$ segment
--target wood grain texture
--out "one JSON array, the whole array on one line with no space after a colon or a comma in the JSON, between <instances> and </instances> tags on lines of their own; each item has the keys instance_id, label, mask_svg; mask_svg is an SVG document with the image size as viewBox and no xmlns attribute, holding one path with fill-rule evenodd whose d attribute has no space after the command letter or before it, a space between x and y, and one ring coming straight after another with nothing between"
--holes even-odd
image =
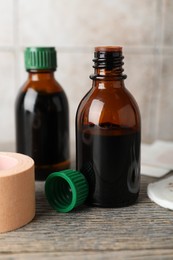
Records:
<instances>
[{"instance_id":1,"label":"wood grain texture","mask_svg":"<svg viewBox=\"0 0 173 260\"><path fill-rule=\"evenodd\" d=\"M37 207L35 219L29 224L24 227L12 232L0 234L0 259L56 259L92 259L169 259L173 259L173 212L160 207L149 200L146 193L147 184L155 180L154 178L142 177L141 184L141 190L138 203L130 207L113 209L93 208L82 206L69 213L56 213L49 205L44 194L44 183L40 182L36 182L36 189Z\"/></svg>"}]
</instances>

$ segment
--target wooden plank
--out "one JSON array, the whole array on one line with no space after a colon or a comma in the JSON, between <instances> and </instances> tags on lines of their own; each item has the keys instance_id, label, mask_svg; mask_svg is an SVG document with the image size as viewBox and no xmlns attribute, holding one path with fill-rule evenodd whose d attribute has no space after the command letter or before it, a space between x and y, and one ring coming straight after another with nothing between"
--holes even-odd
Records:
<instances>
[{"instance_id":1,"label":"wooden plank","mask_svg":"<svg viewBox=\"0 0 173 260\"><path fill-rule=\"evenodd\" d=\"M130 251L126 250L128 251L112 251L114 252L106 251L99 251L101 252L96 251L76 252L55 252L49 253L48 251L45 255L45 253L34 253L22 254L24 253L18 254L8 254L1 256L0 255L0 259L10 259L14 258L19 260L34 259L52 259L67 260L65 259L72 260L82 260L80 259L89 260L110 260L117 259L115 260L130 259L141 259L145 260L156 259L154 260L162 259L162 260L166 259L166 260L170 259L172 260L172 256L173 252L172 250L142 250Z\"/></svg>"},{"instance_id":2,"label":"wooden plank","mask_svg":"<svg viewBox=\"0 0 173 260\"><path fill-rule=\"evenodd\" d=\"M83 206L69 213L56 213L48 204L44 194L44 183L38 181L36 184L37 210L35 219L29 224L24 227L12 232L6 233L0 235L0 250L2 259L10 257L21 259L36 257L46 257L45 259L53 258L64 259L80 259L86 255L85 259L111 259L124 256L133 258L138 256L146 258L162 255L173 258L173 212L160 207L149 200L146 194L146 188L148 183L154 180L154 178L142 177L142 181L140 197L138 203L130 207L113 209L91 208Z\"/></svg>"}]
</instances>

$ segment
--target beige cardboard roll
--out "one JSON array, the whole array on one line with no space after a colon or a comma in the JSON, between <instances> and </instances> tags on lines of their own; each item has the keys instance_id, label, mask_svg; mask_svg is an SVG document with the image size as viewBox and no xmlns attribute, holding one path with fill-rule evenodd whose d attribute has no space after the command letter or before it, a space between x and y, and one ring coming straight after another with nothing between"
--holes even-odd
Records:
<instances>
[{"instance_id":1,"label":"beige cardboard roll","mask_svg":"<svg viewBox=\"0 0 173 260\"><path fill-rule=\"evenodd\" d=\"M27 224L34 218L35 214L35 188L34 165L34 161L29 157L25 155L17 153L4 152L0 152L0 233L14 230Z\"/></svg>"}]
</instances>

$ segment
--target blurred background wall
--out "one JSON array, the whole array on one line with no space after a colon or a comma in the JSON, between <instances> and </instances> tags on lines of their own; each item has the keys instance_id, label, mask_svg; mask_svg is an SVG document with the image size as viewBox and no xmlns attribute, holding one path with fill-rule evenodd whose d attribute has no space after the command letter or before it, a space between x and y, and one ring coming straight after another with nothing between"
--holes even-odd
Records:
<instances>
[{"instance_id":1,"label":"blurred background wall","mask_svg":"<svg viewBox=\"0 0 173 260\"><path fill-rule=\"evenodd\" d=\"M71 141L73 146L75 138L74 131L75 114L79 102L84 95L91 87L91 81L88 76L93 72L92 66L93 50L94 46L105 45L122 45L124 48L125 62L124 69L128 77L125 82L126 86L135 97L140 107L142 118L142 140L145 142L151 142L157 139L169 140L173 141L173 20L173 0L89 0L85 1L77 0L0 0L0 148L2 151L7 144L12 144L11 149L14 149L15 138L14 117L14 102L19 88L26 79L27 75L24 68L23 51L26 46L55 46L58 52L58 70L56 74L56 78L61 84L66 92L69 101L70 109L70 121Z\"/></svg>"}]
</instances>

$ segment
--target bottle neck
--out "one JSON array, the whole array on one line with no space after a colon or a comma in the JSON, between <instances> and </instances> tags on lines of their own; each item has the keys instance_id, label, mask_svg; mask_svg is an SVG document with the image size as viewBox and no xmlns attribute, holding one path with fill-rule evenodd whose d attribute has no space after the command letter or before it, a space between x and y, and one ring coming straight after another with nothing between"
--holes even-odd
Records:
<instances>
[{"instance_id":1,"label":"bottle neck","mask_svg":"<svg viewBox=\"0 0 173 260\"><path fill-rule=\"evenodd\" d=\"M117 77L115 80L115 77L109 77L105 76L107 77L101 77L103 78L96 77L98 78L93 79L93 82L92 87L98 89L106 89L111 91L115 89L123 88L125 87L124 82L124 80L123 79L119 79L118 81Z\"/></svg>"},{"instance_id":2,"label":"bottle neck","mask_svg":"<svg viewBox=\"0 0 173 260\"><path fill-rule=\"evenodd\" d=\"M110 81L114 80L119 81L123 80L127 78L127 76L122 74L122 72L125 70L123 69L122 68L118 70L116 69L96 69L95 67L94 72L94 74L93 74L89 77L93 80L103 80Z\"/></svg>"},{"instance_id":3,"label":"bottle neck","mask_svg":"<svg viewBox=\"0 0 173 260\"><path fill-rule=\"evenodd\" d=\"M55 80L54 75L54 71L50 70L28 70L28 79L32 81L46 81Z\"/></svg>"},{"instance_id":4,"label":"bottle neck","mask_svg":"<svg viewBox=\"0 0 173 260\"><path fill-rule=\"evenodd\" d=\"M108 80L106 81L115 80L123 80L127 78L127 76L123 74L124 68L123 70L124 61L123 63L124 56L122 56L122 52L121 50L115 51L104 51L100 50L102 51L96 51L94 54L94 58L93 60L94 64L93 66L94 70L94 74L90 76L91 79L96 80Z\"/></svg>"}]
</instances>

